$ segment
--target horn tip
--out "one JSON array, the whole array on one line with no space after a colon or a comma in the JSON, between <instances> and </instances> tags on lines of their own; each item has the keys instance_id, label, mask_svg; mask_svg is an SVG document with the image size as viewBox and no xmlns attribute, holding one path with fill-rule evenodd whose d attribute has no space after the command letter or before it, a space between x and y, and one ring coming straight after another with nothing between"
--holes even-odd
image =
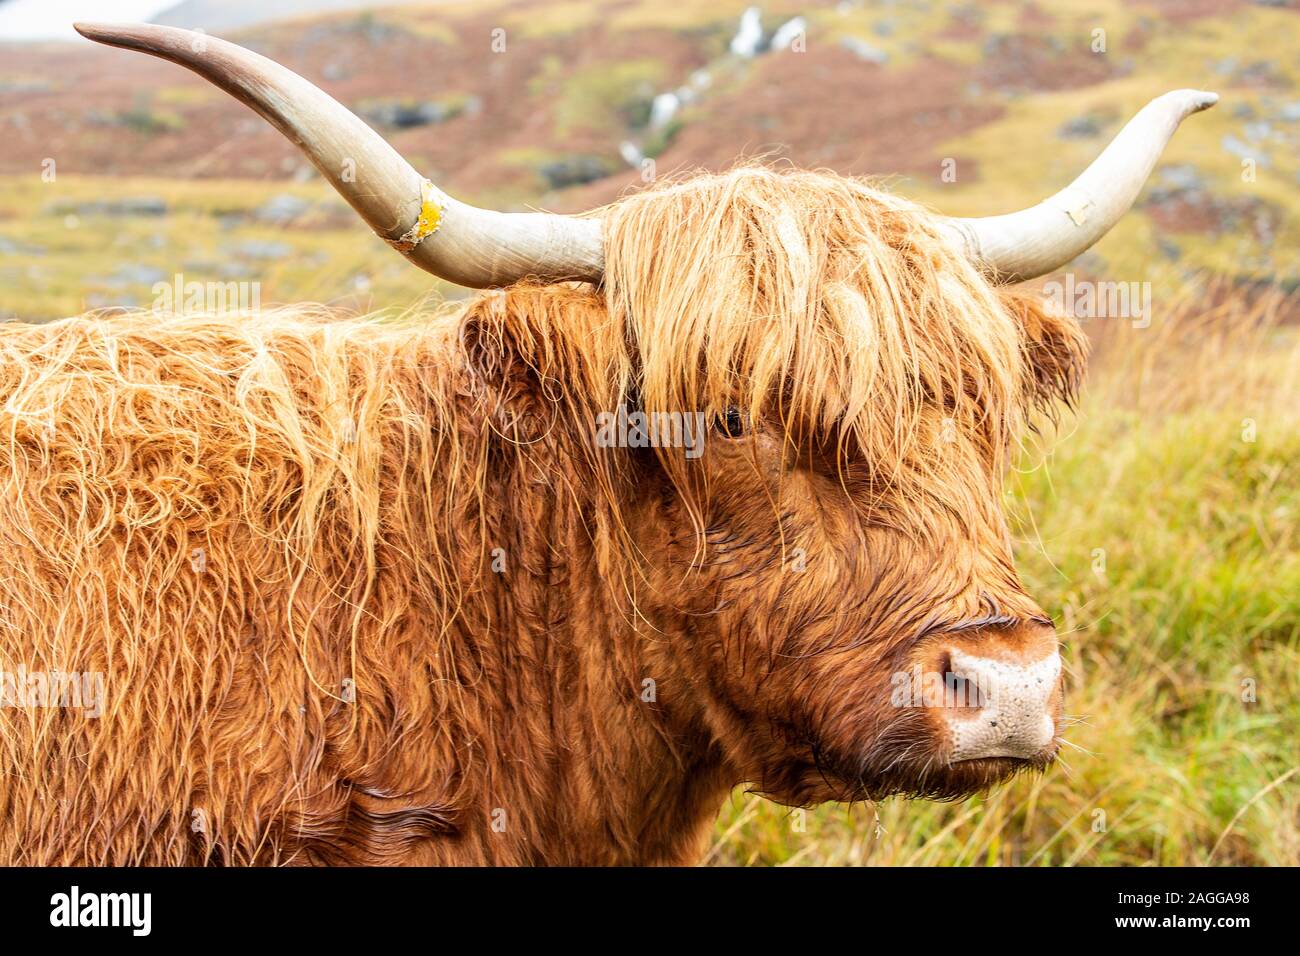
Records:
<instances>
[{"instance_id":1,"label":"horn tip","mask_svg":"<svg viewBox=\"0 0 1300 956\"><path fill-rule=\"evenodd\" d=\"M1170 92L1161 98L1174 104L1184 117L1213 107L1219 100L1219 94L1212 92L1193 89L1181 89Z\"/></svg>"},{"instance_id":2,"label":"horn tip","mask_svg":"<svg viewBox=\"0 0 1300 956\"><path fill-rule=\"evenodd\" d=\"M92 22L77 21L72 24L74 30L87 39L97 42L108 44L118 44L128 35L138 29L141 25L135 24Z\"/></svg>"},{"instance_id":3,"label":"horn tip","mask_svg":"<svg viewBox=\"0 0 1300 956\"><path fill-rule=\"evenodd\" d=\"M196 36L194 31L154 24L135 22L110 23L77 21L72 24L74 30L87 39L108 45L151 52L156 52L182 39Z\"/></svg>"},{"instance_id":4,"label":"horn tip","mask_svg":"<svg viewBox=\"0 0 1300 956\"><path fill-rule=\"evenodd\" d=\"M74 30L87 39L97 40L115 35L120 29L120 25L106 23L77 21L72 24Z\"/></svg>"}]
</instances>

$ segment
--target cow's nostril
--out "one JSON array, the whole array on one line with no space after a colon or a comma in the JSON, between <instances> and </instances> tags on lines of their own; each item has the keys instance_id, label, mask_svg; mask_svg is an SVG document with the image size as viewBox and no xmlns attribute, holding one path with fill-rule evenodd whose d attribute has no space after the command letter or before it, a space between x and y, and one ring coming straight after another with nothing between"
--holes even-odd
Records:
<instances>
[{"instance_id":1,"label":"cow's nostril","mask_svg":"<svg viewBox=\"0 0 1300 956\"><path fill-rule=\"evenodd\" d=\"M954 663L954 649L950 648L942 652L939 663L939 672L942 676L943 686L943 697L942 706L949 709L964 710L978 710L986 705L986 690L981 684L980 674L969 671Z\"/></svg>"},{"instance_id":2,"label":"cow's nostril","mask_svg":"<svg viewBox=\"0 0 1300 956\"><path fill-rule=\"evenodd\" d=\"M951 650L945 650L942 654L939 663L939 672L942 676L943 686L943 694L942 707L959 709L966 708L977 708L982 706L979 696L978 685L956 670L953 664Z\"/></svg>"},{"instance_id":3,"label":"cow's nostril","mask_svg":"<svg viewBox=\"0 0 1300 956\"><path fill-rule=\"evenodd\" d=\"M949 708L977 710L985 706L984 694L978 682L963 674L948 669L944 675L945 696L944 705Z\"/></svg>"}]
</instances>

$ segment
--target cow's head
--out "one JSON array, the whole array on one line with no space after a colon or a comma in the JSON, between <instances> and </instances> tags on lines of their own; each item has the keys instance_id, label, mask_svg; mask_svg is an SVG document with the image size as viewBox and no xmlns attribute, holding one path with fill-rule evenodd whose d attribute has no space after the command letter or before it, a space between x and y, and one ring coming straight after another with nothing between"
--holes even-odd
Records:
<instances>
[{"instance_id":1,"label":"cow's head","mask_svg":"<svg viewBox=\"0 0 1300 956\"><path fill-rule=\"evenodd\" d=\"M602 490L615 498L622 540L641 557L628 587L636 591L637 619L649 624L650 659L676 684L670 708L713 739L737 774L779 800L798 804L902 792L950 797L971 792L1024 767L1043 765L1056 754L1061 716L1061 664L1051 619L1018 582L1002 502L1003 478L1029 414L1071 399L1084 367L1084 339L1073 321L1003 287L1054 270L1096 242L1130 206L1178 122L1217 99L1194 90L1169 93L1148 104L1074 184L1032 209L984 219L949 219L844 177L746 168L635 194L588 218L490 212L444 195L342 105L282 67L229 43L165 27L81 27L88 37L166 57L194 70L246 102L290 137L381 237L422 268L463 285L510 288L516 300L553 308L539 280L603 283L603 294L556 292L581 298L584 376L604 407L577 407L578 427L598 431L597 415L614 415L614 440L590 449ZM617 438L651 428L658 448L625 448Z\"/></svg>"},{"instance_id":2,"label":"cow's head","mask_svg":"<svg viewBox=\"0 0 1300 956\"><path fill-rule=\"evenodd\" d=\"M1002 503L1003 480L1027 417L1070 401L1084 369L1085 341L1074 320L990 282L944 235L933 214L857 181L834 176L743 168L632 196L606 212L608 299L614 326L631 330L637 422L671 447L637 453L645 464L627 492L637 497L635 538L656 574L642 601L659 630L674 631L672 668L702 697L706 721L742 778L784 801L800 804L898 792L951 796L974 790L1020 767L1042 765L1055 754L1061 718L1060 659L1051 618L1020 586ZM703 437L672 448L678 410L705 412ZM690 235L679 248L665 237Z\"/></svg>"}]
</instances>

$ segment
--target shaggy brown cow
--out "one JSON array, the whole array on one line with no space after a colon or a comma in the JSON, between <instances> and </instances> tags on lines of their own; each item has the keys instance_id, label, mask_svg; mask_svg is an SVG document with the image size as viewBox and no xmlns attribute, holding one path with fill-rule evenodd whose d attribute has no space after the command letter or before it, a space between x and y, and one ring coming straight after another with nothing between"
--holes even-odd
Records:
<instances>
[{"instance_id":1,"label":"shaggy brown cow","mask_svg":"<svg viewBox=\"0 0 1300 956\"><path fill-rule=\"evenodd\" d=\"M1002 475L1029 410L1071 398L1085 362L1076 324L998 285L1053 268L1093 242L1127 208L1179 119L1213 99L1184 90L1150 105L1070 191L1020 215L955 223L850 178L749 168L646 190L583 219L474 211L421 180L371 131L301 79L238 47L163 27L82 28L88 36L179 60L253 104L300 145L377 230L418 264L467 284L503 287L436 316L382 323L288 310L248 317L91 316L0 330L0 654L6 706L0 710L0 861L10 864L666 863L696 860L721 801L739 783L791 805L907 794L957 798L1053 758L1060 712L1059 659L1051 622L1018 583L1000 500ZM615 410L708 417L701 445L607 448L595 424ZM974 699L911 697L914 671L978 689Z\"/></svg>"}]
</instances>

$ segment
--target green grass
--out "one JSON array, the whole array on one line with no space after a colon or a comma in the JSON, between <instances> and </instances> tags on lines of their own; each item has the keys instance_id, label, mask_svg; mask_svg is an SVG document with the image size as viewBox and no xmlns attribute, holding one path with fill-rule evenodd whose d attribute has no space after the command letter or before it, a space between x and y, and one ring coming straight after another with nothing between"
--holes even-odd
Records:
<instances>
[{"instance_id":1,"label":"green grass","mask_svg":"<svg viewBox=\"0 0 1300 956\"><path fill-rule=\"evenodd\" d=\"M1010 477L1008 498L1026 588L1055 616L1063 634L1068 673L1067 712L1080 720L1068 729L1064 760L1042 776L1024 778L960 805L889 800L877 805L827 806L801 815L739 791L718 822L712 863L1169 865L1300 864L1300 531L1300 339L1239 302L1206 313L1190 295L1149 329L1103 335L1094 378L1081 408Z\"/></svg>"},{"instance_id":2,"label":"green grass","mask_svg":"<svg viewBox=\"0 0 1300 956\"><path fill-rule=\"evenodd\" d=\"M556 111L556 132L562 137L579 130L615 133L644 125L648 119L653 98L660 91L665 75L665 64L653 59L636 59L613 63L602 63L573 70L553 56L545 60L542 74L532 81L533 93L542 92L555 85L559 90Z\"/></svg>"},{"instance_id":3,"label":"green grass","mask_svg":"<svg viewBox=\"0 0 1300 956\"><path fill-rule=\"evenodd\" d=\"M47 184L37 176L0 177L0 277L0 316L36 321L76 314L101 304L131 304L147 308L154 301L150 282L124 281L114 275L123 267L136 266L163 273L167 282L176 273L201 282L235 279L261 283L261 303L322 302L362 311L398 303L406 305L433 293L461 296L465 293L409 266L348 213L319 227L308 219L299 229L256 220L254 212L273 197L288 194L314 202L316 211L338 201L329 187L319 182L302 185L240 181L78 177L63 175ZM89 203L147 197L164 199L168 208L165 216L75 214ZM269 259L242 257L234 250L251 241L287 246L289 254ZM247 274L225 275L220 269L241 264Z\"/></svg>"}]
</instances>

